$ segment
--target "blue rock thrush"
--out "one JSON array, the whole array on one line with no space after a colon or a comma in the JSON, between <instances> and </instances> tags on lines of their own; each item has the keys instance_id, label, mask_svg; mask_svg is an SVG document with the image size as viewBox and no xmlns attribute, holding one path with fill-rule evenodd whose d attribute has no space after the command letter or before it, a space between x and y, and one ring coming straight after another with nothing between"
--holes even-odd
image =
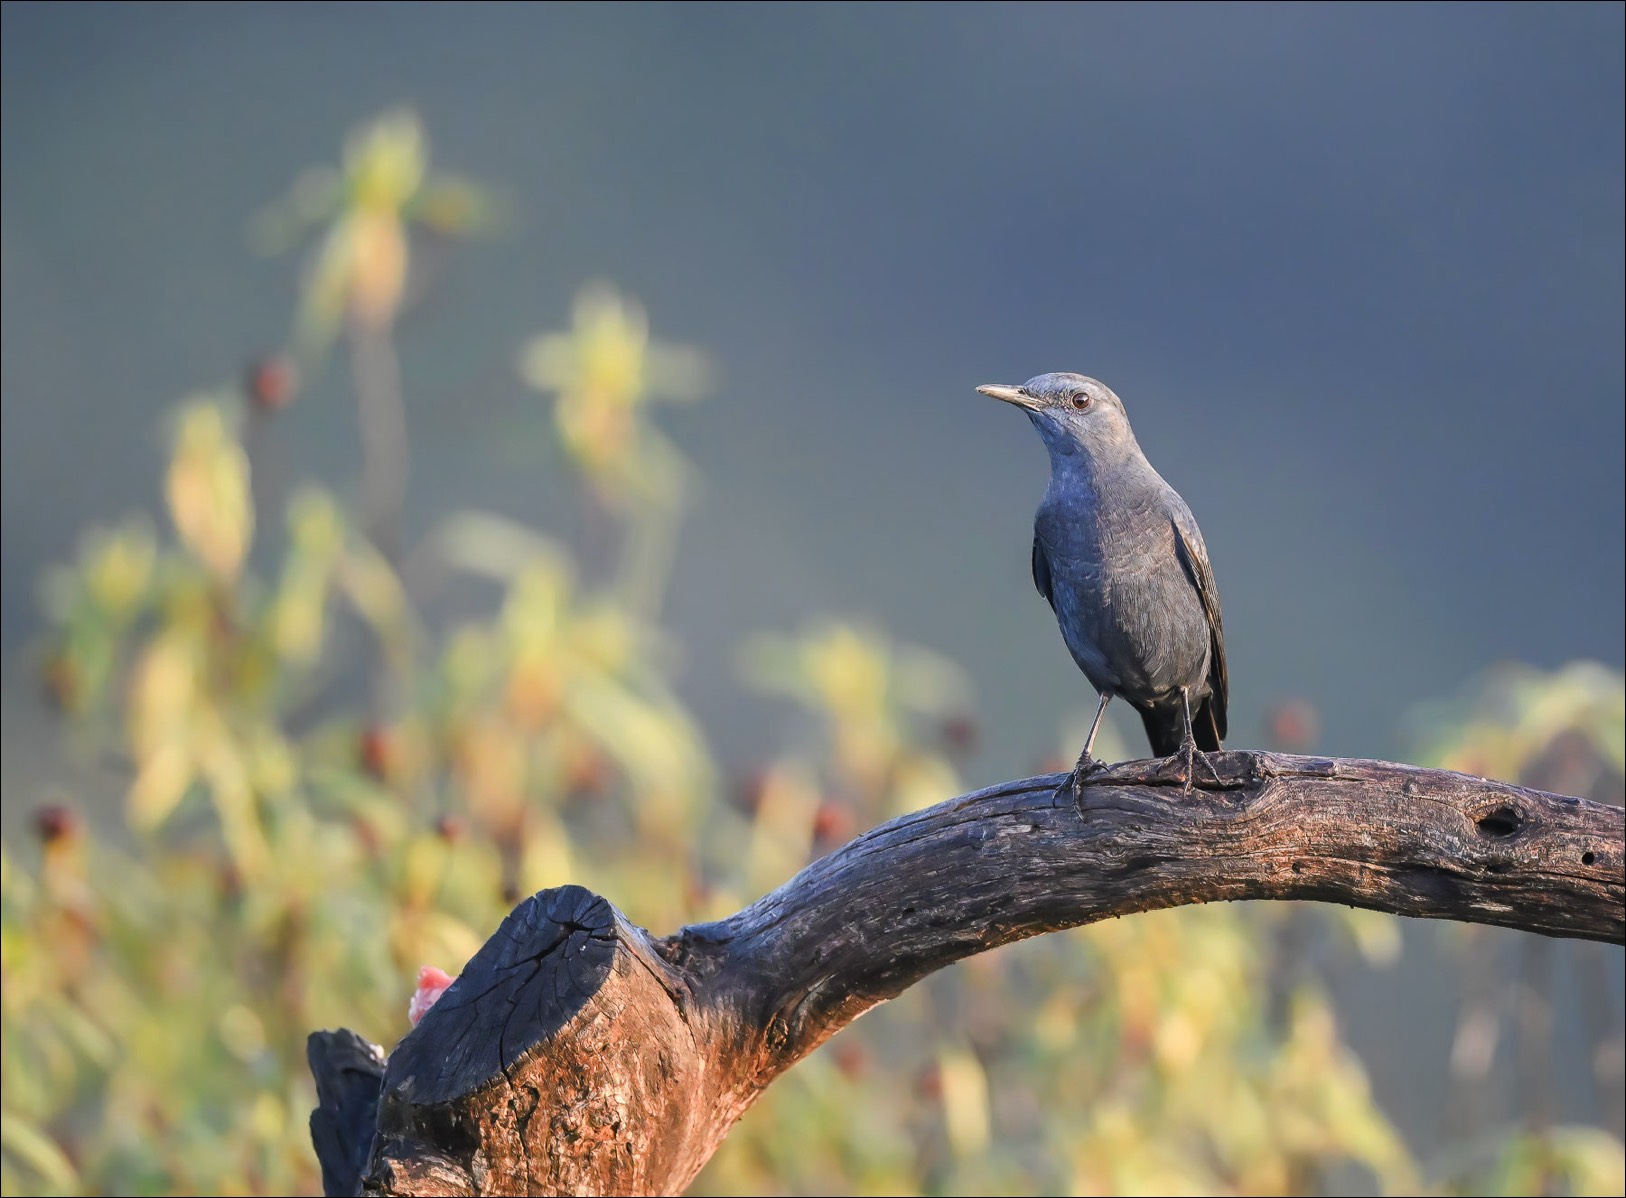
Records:
<instances>
[{"instance_id":1,"label":"blue rock thrush","mask_svg":"<svg viewBox=\"0 0 1626 1198\"><path fill-rule=\"evenodd\" d=\"M1203 539L1187 504L1148 462L1136 440L1119 397L1101 382L1075 373L1039 375L1021 386L985 385L978 392L1023 408L1047 445L1052 479L1036 514L1031 568L1037 589L1051 605L1071 655L1101 698L1071 780L1074 800L1081 799L1083 779L1092 767L1091 749L1109 700L1120 695L1140 714L1154 755L1167 758L1184 751L1186 789L1190 790L1196 751L1218 750L1226 731L1227 681L1220 602Z\"/></svg>"}]
</instances>

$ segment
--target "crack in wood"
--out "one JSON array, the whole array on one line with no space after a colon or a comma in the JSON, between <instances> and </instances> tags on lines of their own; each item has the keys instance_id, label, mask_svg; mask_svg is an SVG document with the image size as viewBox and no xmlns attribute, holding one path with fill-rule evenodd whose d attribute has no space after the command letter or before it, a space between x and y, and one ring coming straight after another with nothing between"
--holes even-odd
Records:
<instances>
[{"instance_id":1,"label":"crack in wood","mask_svg":"<svg viewBox=\"0 0 1626 1198\"><path fill-rule=\"evenodd\" d=\"M313 1036L311 1058L323 1099L311 1122L328 1192L364 1159L367 1193L670 1193L684 1189L761 1089L841 1027L940 967L1012 940L1160 907L1246 898L1314 899L1426 917L1474 921L1617 943L1626 942L1626 829L1618 809L1455 774L1387 763L1232 752L1209 754L1221 785L1184 788L1159 762L1128 762L1091 776L1084 812L1052 803L1067 774L1001 783L871 829L732 916L656 939L580 886L544 892L520 904L380 1070L375 1131L365 1095L322 1081L334 1072ZM372 1139L359 1148L333 1129Z\"/></svg>"}]
</instances>

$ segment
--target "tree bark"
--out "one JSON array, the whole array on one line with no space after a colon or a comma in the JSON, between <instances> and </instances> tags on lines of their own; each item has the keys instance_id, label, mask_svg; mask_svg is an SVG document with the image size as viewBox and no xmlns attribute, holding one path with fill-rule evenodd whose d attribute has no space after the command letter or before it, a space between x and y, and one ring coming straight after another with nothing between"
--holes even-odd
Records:
<instances>
[{"instance_id":1,"label":"tree bark","mask_svg":"<svg viewBox=\"0 0 1626 1198\"><path fill-rule=\"evenodd\" d=\"M1371 761L1228 751L1209 755L1215 775L1188 792L1168 762L1138 760L1091 775L1076 806L1061 774L1006 783L897 819L863 834L732 917L656 939L580 886L545 891L521 903L387 1061L352 1032L314 1034L309 1047L321 1104L311 1120L328 1194L651 1194L683 1191L763 1088L843 1026L943 965L1014 940L1143 910L1235 899L1322 900L1414 916L1494 924L1550 935L1626 943L1626 817L1619 808L1442 771Z\"/></svg>"}]
</instances>

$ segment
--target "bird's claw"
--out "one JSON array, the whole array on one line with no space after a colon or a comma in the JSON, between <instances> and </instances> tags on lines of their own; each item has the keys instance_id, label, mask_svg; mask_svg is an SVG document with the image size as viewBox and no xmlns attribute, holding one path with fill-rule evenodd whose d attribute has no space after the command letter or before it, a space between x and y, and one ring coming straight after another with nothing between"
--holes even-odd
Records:
<instances>
[{"instance_id":1,"label":"bird's claw","mask_svg":"<svg viewBox=\"0 0 1626 1198\"><path fill-rule=\"evenodd\" d=\"M1082 810L1084 785L1089 776L1110 769L1109 763L1086 755L1080 759L1066 781L1054 792L1055 799L1059 801L1064 798L1070 798L1075 808Z\"/></svg>"},{"instance_id":2,"label":"bird's claw","mask_svg":"<svg viewBox=\"0 0 1626 1198\"><path fill-rule=\"evenodd\" d=\"M1063 783L1055 789L1052 795L1051 807L1059 807L1070 801L1074 806L1080 806L1082 799L1082 791L1081 782L1076 769L1071 772Z\"/></svg>"},{"instance_id":3,"label":"bird's claw","mask_svg":"<svg viewBox=\"0 0 1626 1198\"><path fill-rule=\"evenodd\" d=\"M1180 747L1168 760L1172 762L1179 756L1184 756L1184 769L1182 783L1184 795L1190 795L1194 786L1194 775L1196 766L1199 762L1216 787L1223 787L1224 783L1213 763L1209 761L1207 753L1197 748L1194 738L1185 740Z\"/></svg>"}]
</instances>

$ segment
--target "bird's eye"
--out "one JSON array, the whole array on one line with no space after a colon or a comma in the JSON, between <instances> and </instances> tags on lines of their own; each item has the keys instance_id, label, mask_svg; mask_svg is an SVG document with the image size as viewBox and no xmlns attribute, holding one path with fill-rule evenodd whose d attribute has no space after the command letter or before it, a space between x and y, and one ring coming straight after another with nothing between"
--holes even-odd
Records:
<instances>
[{"instance_id":1,"label":"bird's eye","mask_svg":"<svg viewBox=\"0 0 1626 1198\"><path fill-rule=\"evenodd\" d=\"M1090 405L1091 399L1087 393L1080 392L1070 397L1070 404L1075 410L1082 411L1086 410Z\"/></svg>"}]
</instances>

